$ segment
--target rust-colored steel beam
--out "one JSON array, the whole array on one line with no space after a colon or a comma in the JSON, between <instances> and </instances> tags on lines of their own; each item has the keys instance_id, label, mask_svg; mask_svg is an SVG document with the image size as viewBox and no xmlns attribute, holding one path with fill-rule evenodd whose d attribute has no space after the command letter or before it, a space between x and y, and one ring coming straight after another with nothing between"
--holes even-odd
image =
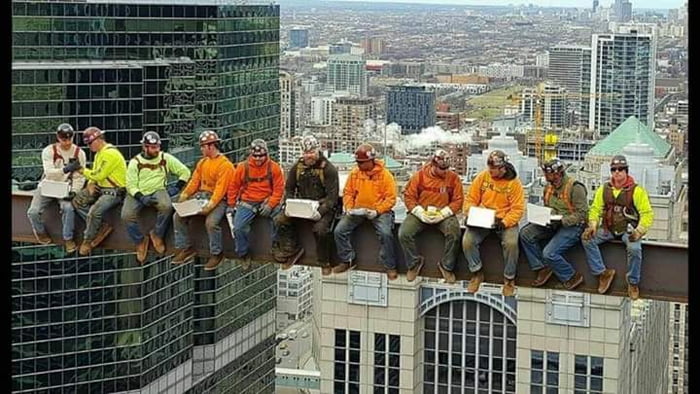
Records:
<instances>
[{"instance_id":1,"label":"rust-colored steel beam","mask_svg":"<svg viewBox=\"0 0 700 394\"><path fill-rule=\"evenodd\" d=\"M645 242L640 291L642 298L681 302L688 302L688 251L686 245L652 242ZM357 269L383 273L383 267L377 259L379 245L371 225L365 224L356 231L354 241L357 252ZM26 215L31 198L30 192L13 192L12 201L12 241L36 242ZM627 296L625 277L626 269L626 253L622 243L607 243L601 248L606 265L618 272L607 295ZM442 278L435 264L441 255L444 243L441 234L436 231L426 231L418 240L418 248L427 260L421 273L423 277ZM503 260L500 245L497 238L490 236L481 244L481 254L484 265L485 282L502 284ZM272 262L270 232L265 221L255 220L251 236L251 254L256 261ZM102 244L101 248L125 251L134 250L119 216L119 207L109 211L106 220L116 227L114 231ZM567 256L577 270L584 275L585 281L576 291L597 294L597 279L590 274L582 247L579 245L568 252ZM208 242L202 217L191 221L191 233L194 247L201 257L208 257ZM310 227L305 225L300 228L300 238L306 252L299 264L309 266L317 266L314 242ZM60 244L60 216L55 203L43 214L47 230L56 243ZM516 285L528 288L536 275L529 269L525 256L521 252ZM227 258L235 259L235 253L227 222L223 219L222 224L224 236L224 253ZM458 280L468 280L470 276L464 256L461 252L455 273ZM155 210L144 209L142 226L146 231L152 227L155 220ZM397 252L399 273L405 273L407 269L398 242L395 246ZM564 289L554 275L545 288ZM173 253L172 229L166 240L168 254ZM76 234L82 234L83 225L82 220L76 219Z\"/></svg>"}]
</instances>

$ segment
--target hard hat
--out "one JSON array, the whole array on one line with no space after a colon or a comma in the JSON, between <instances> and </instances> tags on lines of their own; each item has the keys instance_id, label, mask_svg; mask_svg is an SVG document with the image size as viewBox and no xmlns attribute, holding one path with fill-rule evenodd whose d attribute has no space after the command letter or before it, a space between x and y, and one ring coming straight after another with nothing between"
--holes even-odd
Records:
<instances>
[{"instance_id":1,"label":"hard hat","mask_svg":"<svg viewBox=\"0 0 700 394\"><path fill-rule=\"evenodd\" d=\"M544 163L543 164L541 168L542 168L543 172L548 173L563 173L565 169L565 167L563 163L562 163L560 159L555 157L556 158L552 158Z\"/></svg>"},{"instance_id":2,"label":"hard hat","mask_svg":"<svg viewBox=\"0 0 700 394\"><path fill-rule=\"evenodd\" d=\"M250 149L250 154L253 155L266 155L268 154L268 150L266 142L262 139L256 139L251 142Z\"/></svg>"},{"instance_id":3,"label":"hard hat","mask_svg":"<svg viewBox=\"0 0 700 394\"><path fill-rule=\"evenodd\" d=\"M206 130L201 133L199 137L199 142L200 146L221 141L218 135L215 131L210 130Z\"/></svg>"},{"instance_id":4,"label":"hard hat","mask_svg":"<svg viewBox=\"0 0 700 394\"><path fill-rule=\"evenodd\" d=\"M161 143L161 139L158 133L154 131L149 131L145 132L140 142L142 144L156 145L160 145Z\"/></svg>"},{"instance_id":5,"label":"hard hat","mask_svg":"<svg viewBox=\"0 0 700 394\"><path fill-rule=\"evenodd\" d=\"M356 162L364 162L372 160L376 158L377 153L373 146L365 143L360 145L356 150L354 154Z\"/></svg>"},{"instance_id":6,"label":"hard hat","mask_svg":"<svg viewBox=\"0 0 700 394\"><path fill-rule=\"evenodd\" d=\"M487 161L488 166L499 168L504 166L509 160L508 156L504 152L500 150L493 150L489 155Z\"/></svg>"},{"instance_id":7,"label":"hard hat","mask_svg":"<svg viewBox=\"0 0 700 394\"><path fill-rule=\"evenodd\" d=\"M74 134L74 130L72 126L70 124L66 123L61 123L57 128L56 132L59 138L72 138Z\"/></svg>"},{"instance_id":8,"label":"hard hat","mask_svg":"<svg viewBox=\"0 0 700 394\"><path fill-rule=\"evenodd\" d=\"M307 152L320 149L320 144L316 138L312 135L307 135L303 137L302 142L302 148L304 152Z\"/></svg>"},{"instance_id":9,"label":"hard hat","mask_svg":"<svg viewBox=\"0 0 700 394\"><path fill-rule=\"evenodd\" d=\"M433 155L432 161L435 163L438 168L443 169L449 169L451 162L451 158L449 154L446 150L442 149L437 149Z\"/></svg>"},{"instance_id":10,"label":"hard hat","mask_svg":"<svg viewBox=\"0 0 700 394\"><path fill-rule=\"evenodd\" d=\"M611 168L622 168L627 169L628 167L628 163L625 156L623 155L614 155L612 159L610 165Z\"/></svg>"},{"instance_id":11,"label":"hard hat","mask_svg":"<svg viewBox=\"0 0 700 394\"><path fill-rule=\"evenodd\" d=\"M85 129L82 136L83 140L83 141L86 145L90 145L92 142L98 138L103 137L103 136L105 132L97 127L92 126Z\"/></svg>"}]
</instances>

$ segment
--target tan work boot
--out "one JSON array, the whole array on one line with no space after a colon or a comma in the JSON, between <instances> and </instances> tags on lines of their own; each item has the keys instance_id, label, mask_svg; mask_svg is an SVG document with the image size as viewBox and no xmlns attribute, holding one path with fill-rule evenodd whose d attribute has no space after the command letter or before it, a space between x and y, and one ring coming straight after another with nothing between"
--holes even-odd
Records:
<instances>
[{"instance_id":1,"label":"tan work boot","mask_svg":"<svg viewBox=\"0 0 700 394\"><path fill-rule=\"evenodd\" d=\"M109 235L113 230L113 227L107 223L103 223L91 243L91 247L94 248L101 244Z\"/></svg>"},{"instance_id":2,"label":"tan work boot","mask_svg":"<svg viewBox=\"0 0 700 394\"><path fill-rule=\"evenodd\" d=\"M191 248L186 248L188 249L182 249L177 252L171 263L174 264L183 264L189 262L196 256L196 252Z\"/></svg>"},{"instance_id":3,"label":"tan work boot","mask_svg":"<svg viewBox=\"0 0 700 394\"><path fill-rule=\"evenodd\" d=\"M322 270L321 271L323 276L327 276L331 274L332 272L332 266L329 264L327 264L322 266Z\"/></svg>"},{"instance_id":4,"label":"tan work boot","mask_svg":"<svg viewBox=\"0 0 700 394\"><path fill-rule=\"evenodd\" d=\"M143 264L146 259L148 251L149 245L149 239L148 237L144 237L142 241L136 246L136 255L137 261L141 264Z\"/></svg>"},{"instance_id":5,"label":"tan work boot","mask_svg":"<svg viewBox=\"0 0 700 394\"><path fill-rule=\"evenodd\" d=\"M607 269L601 273L598 277L599 284L598 287L598 291L601 295L607 292L612 282L616 272L614 269Z\"/></svg>"},{"instance_id":6,"label":"tan work boot","mask_svg":"<svg viewBox=\"0 0 700 394\"><path fill-rule=\"evenodd\" d=\"M640 294L638 285L632 284L628 282L628 296L629 296L631 300L636 300L639 298Z\"/></svg>"},{"instance_id":7,"label":"tan work boot","mask_svg":"<svg viewBox=\"0 0 700 394\"><path fill-rule=\"evenodd\" d=\"M397 279L398 277L398 273L396 269L385 269L386 271L387 276L388 280L392 281Z\"/></svg>"},{"instance_id":8,"label":"tan work boot","mask_svg":"<svg viewBox=\"0 0 700 394\"><path fill-rule=\"evenodd\" d=\"M76 251L77 247L77 245L74 240L70 239L64 241L64 246L66 253L73 253Z\"/></svg>"},{"instance_id":9,"label":"tan work boot","mask_svg":"<svg viewBox=\"0 0 700 394\"><path fill-rule=\"evenodd\" d=\"M419 260L417 264L412 268L407 271L406 276L407 281L411 282L414 281L419 274L422 269L424 265L424 258L419 256Z\"/></svg>"},{"instance_id":10,"label":"tan work boot","mask_svg":"<svg viewBox=\"0 0 700 394\"><path fill-rule=\"evenodd\" d=\"M515 292L515 281L514 279L510 279L504 278L504 284L502 290L502 295L505 296L512 296Z\"/></svg>"},{"instance_id":11,"label":"tan work boot","mask_svg":"<svg viewBox=\"0 0 700 394\"><path fill-rule=\"evenodd\" d=\"M573 290L577 287L584 282L584 278L582 274L578 272L574 272L576 273L572 276L572 278L563 283L564 287L568 290Z\"/></svg>"},{"instance_id":12,"label":"tan work boot","mask_svg":"<svg viewBox=\"0 0 700 394\"><path fill-rule=\"evenodd\" d=\"M282 264L281 267L282 270L286 270L290 269L293 265L297 263L304 253L306 251L302 248L300 248L296 253L288 258L285 263Z\"/></svg>"},{"instance_id":13,"label":"tan work boot","mask_svg":"<svg viewBox=\"0 0 700 394\"><path fill-rule=\"evenodd\" d=\"M219 253L218 255L212 255L208 260L204 268L205 271L215 270L221 262L222 262L224 258L223 253Z\"/></svg>"},{"instance_id":14,"label":"tan work boot","mask_svg":"<svg viewBox=\"0 0 700 394\"><path fill-rule=\"evenodd\" d=\"M155 250L158 254L164 254L166 248L165 247L164 240L156 235L153 230L149 232L149 237L153 246Z\"/></svg>"},{"instance_id":15,"label":"tan work boot","mask_svg":"<svg viewBox=\"0 0 700 394\"><path fill-rule=\"evenodd\" d=\"M91 242L92 241L88 239L84 239L79 249L79 255L84 256L90 254L92 249Z\"/></svg>"},{"instance_id":16,"label":"tan work boot","mask_svg":"<svg viewBox=\"0 0 700 394\"><path fill-rule=\"evenodd\" d=\"M481 283L483 282L484 278L483 272L480 270L478 271L473 273L473 275L469 282L468 286L467 291L471 293L476 293L479 289Z\"/></svg>"},{"instance_id":17,"label":"tan work boot","mask_svg":"<svg viewBox=\"0 0 700 394\"><path fill-rule=\"evenodd\" d=\"M444 278L445 282L451 284L456 282L456 277L454 273L445 269L439 261L437 264L438 268L441 273L443 278Z\"/></svg>"},{"instance_id":18,"label":"tan work boot","mask_svg":"<svg viewBox=\"0 0 700 394\"><path fill-rule=\"evenodd\" d=\"M50 244L53 242L51 237L46 233L36 233L35 231L35 236L37 240L40 244Z\"/></svg>"},{"instance_id":19,"label":"tan work boot","mask_svg":"<svg viewBox=\"0 0 700 394\"><path fill-rule=\"evenodd\" d=\"M532 286L534 287L538 287L542 286L547 283L548 279L549 280L553 273L552 269L548 267L545 267L537 271L537 275L536 279L532 282Z\"/></svg>"},{"instance_id":20,"label":"tan work boot","mask_svg":"<svg viewBox=\"0 0 700 394\"><path fill-rule=\"evenodd\" d=\"M349 270L353 269L356 267L356 263L354 261L350 261L350 262L341 263L333 268L333 273L342 273Z\"/></svg>"}]
</instances>

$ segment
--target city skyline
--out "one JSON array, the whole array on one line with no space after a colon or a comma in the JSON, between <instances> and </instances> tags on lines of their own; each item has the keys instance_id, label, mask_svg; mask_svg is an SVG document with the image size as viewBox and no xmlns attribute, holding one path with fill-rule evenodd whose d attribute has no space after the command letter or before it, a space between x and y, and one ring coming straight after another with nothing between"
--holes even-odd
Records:
<instances>
[{"instance_id":1,"label":"city skyline","mask_svg":"<svg viewBox=\"0 0 700 394\"><path fill-rule=\"evenodd\" d=\"M380 2L387 3L418 4L477 6L519 6L531 4L542 7L567 7L590 8L593 0L495 0L481 1L473 0L383 0ZM632 3L633 9L672 9L681 7L687 2L684 0L666 0L662 1L644 0L637 0ZM600 2L599 6L604 7L609 7L614 4L614 0ZM330 0L330 2L366 2L366 0Z\"/></svg>"}]
</instances>

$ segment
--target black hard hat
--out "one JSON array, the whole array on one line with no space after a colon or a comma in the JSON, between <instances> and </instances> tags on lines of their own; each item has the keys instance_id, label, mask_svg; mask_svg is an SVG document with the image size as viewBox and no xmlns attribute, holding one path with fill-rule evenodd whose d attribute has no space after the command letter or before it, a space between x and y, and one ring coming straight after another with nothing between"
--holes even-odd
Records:
<instances>
[{"instance_id":1,"label":"black hard hat","mask_svg":"<svg viewBox=\"0 0 700 394\"><path fill-rule=\"evenodd\" d=\"M57 128L56 132L59 137L64 138L72 138L74 134L74 130L72 126L70 124L66 123L61 123Z\"/></svg>"},{"instance_id":2,"label":"black hard hat","mask_svg":"<svg viewBox=\"0 0 700 394\"><path fill-rule=\"evenodd\" d=\"M161 139L158 133L154 131L149 131L145 132L140 142L142 144L156 145L160 145L161 143Z\"/></svg>"},{"instance_id":3,"label":"black hard hat","mask_svg":"<svg viewBox=\"0 0 700 394\"><path fill-rule=\"evenodd\" d=\"M625 156L623 155L614 155L612 159L610 165L611 168L628 168L628 163Z\"/></svg>"}]
</instances>

